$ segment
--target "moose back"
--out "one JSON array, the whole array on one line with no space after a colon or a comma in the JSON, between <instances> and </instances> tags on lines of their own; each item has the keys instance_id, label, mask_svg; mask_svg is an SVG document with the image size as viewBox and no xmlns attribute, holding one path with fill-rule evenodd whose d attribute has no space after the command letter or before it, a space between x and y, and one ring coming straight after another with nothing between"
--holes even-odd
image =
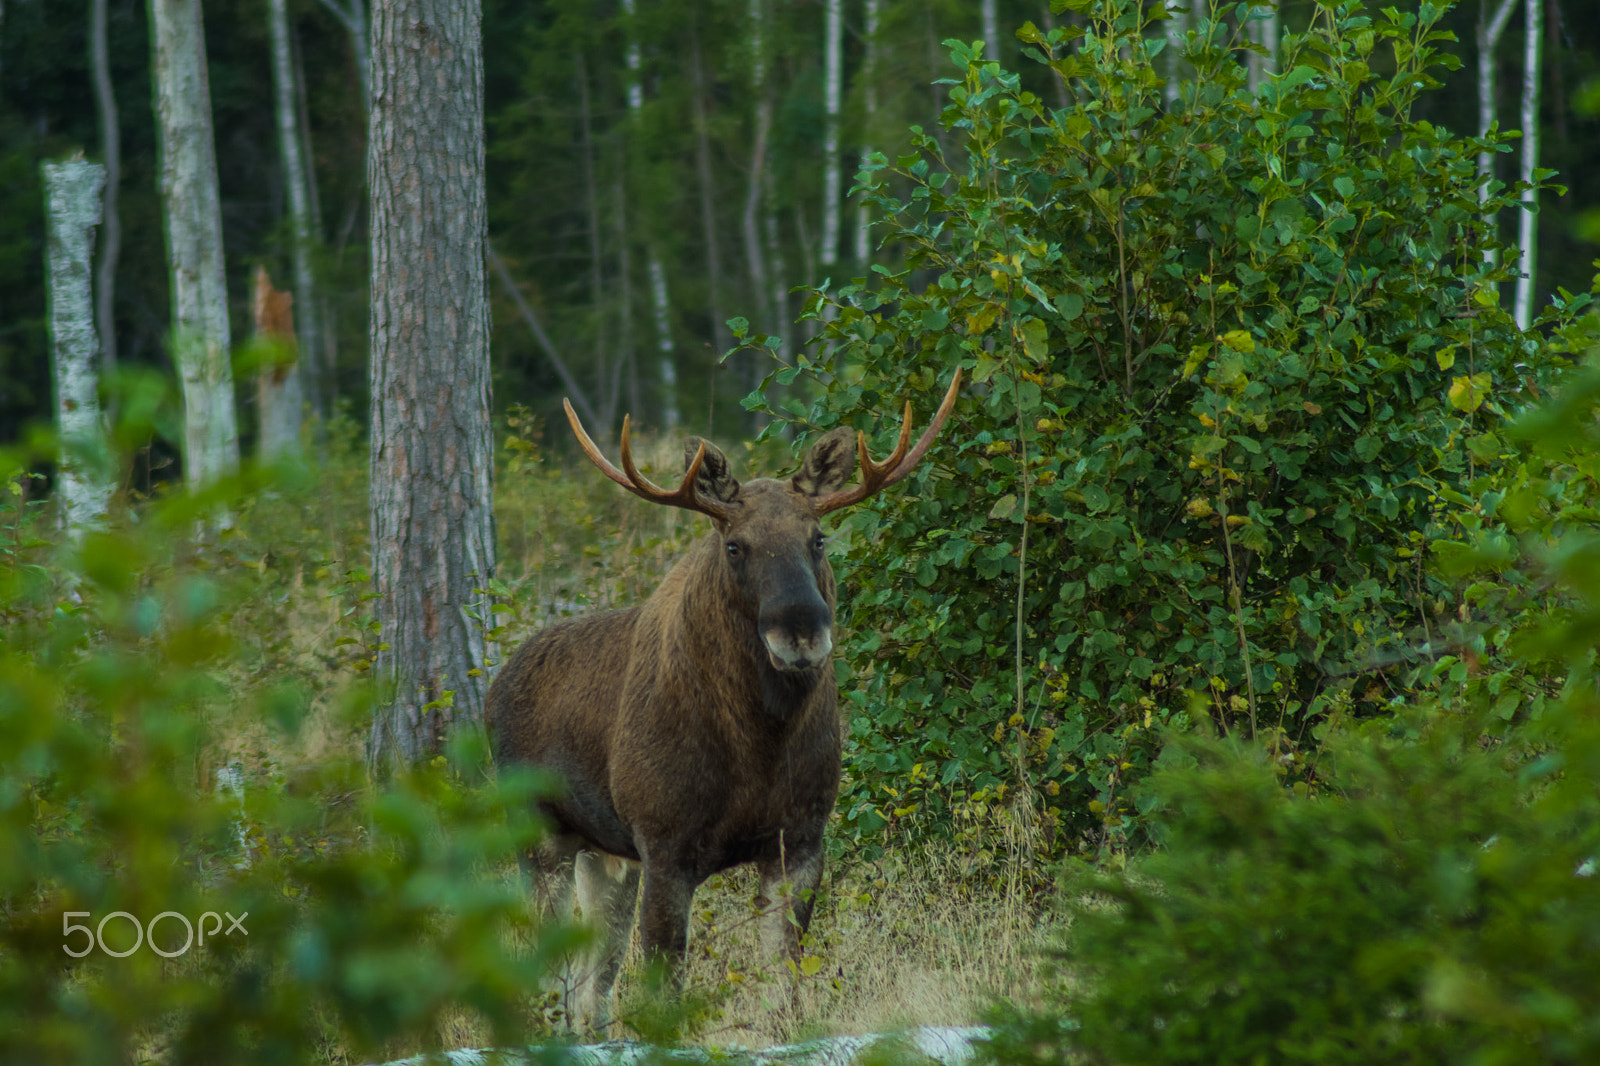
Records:
<instances>
[{"instance_id":1,"label":"moose back","mask_svg":"<svg viewBox=\"0 0 1600 1066\"><path fill-rule=\"evenodd\" d=\"M905 478L932 445L959 392L958 371L929 427L909 451L911 407L907 404L897 448L883 464L870 461L863 436L841 428L824 435L807 451L799 471L787 479L734 480L721 451L694 437L685 448L686 473L676 491L660 489L639 474L632 459L627 419L621 435L621 471L603 457L567 404L567 417L584 451L606 476L646 500L704 513L715 528L678 561L645 604L561 623L543 630L513 653L490 688L486 711L496 763L532 765L555 772L564 786L560 796L539 804L554 831L525 862L546 915L570 914L574 888L585 920L601 928L600 943L569 973L567 1020L597 1030L609 1023L609 997L628 941L642 874L640 918L645 953L676 968L685 953L692 893L707 877L737 864L755 863L760 876L763 951L796 958L821 876L823 830L835 801L840 772L841 734L831 653L836 589L818 519ZM862 480L846 488L859 454Z\"/></svg>"}]
</instances>

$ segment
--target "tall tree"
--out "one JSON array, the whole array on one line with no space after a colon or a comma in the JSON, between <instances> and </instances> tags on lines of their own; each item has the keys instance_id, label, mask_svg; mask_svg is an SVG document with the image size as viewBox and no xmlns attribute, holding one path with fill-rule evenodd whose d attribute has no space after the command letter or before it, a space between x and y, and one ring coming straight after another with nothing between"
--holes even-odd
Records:
<instances>
[{"instance_id":1,"label":"tall tree","mask_svg":"<svg viewBox=\"0 0 1600 1066\"><path fill-rule=\"evenodd\" d=\"M323 5L334 14L345 27L351 38L351 44L357 70L363 102L363 111L371 111L371 69L366 6L366 0L322 0Z\"/></svg>"},{"instance_id":2,"label":"tall tree","mask_svg":"<svg viewBox=\"0 0 1600 1066\"><path fill-rule=\"evenodd\" d=\"M1480 0L1479 20L1476 29L1477 51L1479 134L1486 137L1497 121L1496 67L1494 59L1494 51L1512 14L1520 0L1500 0L1491 16L1490 11L1491 0ZM1487 201L1490 195L1489 182L1494 176L1494 156L1486 148L1480 150L1477 157L1478 195L1480 203ZM1495 251L1486 244L1483 256L1485 263L1495 260Z\"/></svg>"},{"instance_id":3,"label":"tall tree","mask_svg":"<svg viewBox=\"0 0 1600 1066\"><path fill-rule=\"evenodd\" d=\"M55 386L60 470L59 491L63 525L74 539L104 515L111 490L97 397L97 358L100 354L90 290L93 232L101 217L101 193L106 176L104 167L79 160L56 164L45 164L42 169L47 201L47 260L51 362Z\"/></svg>"},{"instance_id":4,"label":"tall tree","mask_svg":"<svg viewBox=\"0 0 1600 1066\"><path fill-rule=\"evenodd\" d=\"M1266 78L1276 73L1279 30L1279 17L1276 2L1256 5L1251 8L1248 15L1248 31L1251 41L1261 48L1264 52L1250 52L1247 64L1248 82L1252 90L1258 89Z\"/></svg>"},{"instance_id":5,"label":"tall tree","mask_svg":"<svg viewBox=\"0 0 1600 1066\"><path fill-rule=\"evenodd\" d=\"M268 0L274 109L292 241L291 253L297 346L282 346L283 352L310 355L320 339L316 323L316 298L312 267L312 221L306 160L303 156L286 0ZM259 451L267 458L298 451L305 392L301 359L261 368Z\"/></svg>"},{"instance_id":6,"label":"tall tree","mask_svg":"<svg viewBox=\"0 0 1600 1066\"><path fill-rule=\"evenodd\" d=\"M368 139L368 182L371 223L370 469L372 572L383 648L374 662L380 677L394 685L392 702L375 712L368 748L369 765L376 771L436 752L452 721L482 722L486 640L465 613L494 574L493 457L490 424L489 314L485 271L486 205L480 0L378 0L371 13L373 94Z\"/></svg>"},{"instance_id":7,"label":"tall tree","mask_svg":"<svg viewBox=\"0 0 1600 1066\"><path fill-rule=\"evenodd\" d=\"M237 469L238 443L230 352L230 335L209 85L199 0L149 0L161 161L161 177L172 300L172 348L185 396L185 475L191 487L206 485Z\"/></svg>"},{"instance_id":8,"label":"tall tree","mask_svg":"<svg viewBox=\"0 0 1600 1066\"><path fill-rule=\"evenodd\" d=\"M824 111L825 117L822 207L819 265L824 272L829 271L837 260L840 233L841 177L842 161L840 147L840 131L842 107L842 41L843 31L842 0L825 0L824 51Z\"/></svg>"},{"instance_id":9,"label":"tall tree","mask_svg":"<svg viewBox=\"0 0 1600 1066\"><path fill-rule=\"evenodd\" d=\"M1519 274L1514 291L1513 316L1519 328L1528 329L1532 319L1536 274L1538 189L1536 184L1539 152L1539 93L1542 70L1543 0L1525 0L1525 40L1521 112L1522 140L1520 180L1525 184L1521 195L1522 209L1519 215L1518 247L1520 251Z\"/></svg>"},{"instance_id":10,"label":"tall tree","mask_svg":"<svg viewBox=\"0 0 1600 1066\"><path fill-rule=\"evenodd\" d=\"M661 392L660 410L663 426L670 430L679 424L676 354L671 328L670 299L664 266L654 243L647 234L647 266L656 339ZM627 20L627 37L626 60L628 70L627 97L629 114L635 132L640 128L643 105L642 60L636 24L636 0L623 0L623 7Z\"/></svg>"},{"instance_id":11,"label":"tall tree","mask_svg":"<svg viewBox=\"0 0 1600 1066\"><path fill-rule=\"evenodd\" d=\"M99 123L105 176L103 199L103 238L95 283L95 317L104 369L114 368L117 361L116 334L114 319L115 275L121 247L121 226L118 201L121 167L121 143L118 111L110 72L107 39L107 0L91 0L90 41L91 65Z\"/></svg>"},{"instance_id":12,"label":"tall tree","mask_svg":"<svg viewBox=\"0 0 1600 1066\"><path fill-rule=\"evenodd\" d=\"M865 123L870 123L877 110L876 64L879 11L878 0L864 0L863 61L859 76L862 87L862 107ZM870 209L864 196L858 204L855 246L855 258L861 269L865 270L871 254L870 230L871 220ZM865 169L872 150L864 134L859 154L859 167Z\"/></svg>"}]
</instances>

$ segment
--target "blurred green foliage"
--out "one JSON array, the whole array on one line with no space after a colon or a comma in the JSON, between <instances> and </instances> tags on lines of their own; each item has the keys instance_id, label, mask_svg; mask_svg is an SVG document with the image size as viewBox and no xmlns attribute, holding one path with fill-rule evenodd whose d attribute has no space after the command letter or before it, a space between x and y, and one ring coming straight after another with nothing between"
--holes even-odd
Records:
<instances>
[{"instance_id":1,"label":"blurred green foliage","mask_svg":"<svg viewBox=\"0 0 1600 1066\"><path fill-rule=\"evenodd\" d=\"M487 782L482 734L460 729L448 756L376 789L364 777L358 746L342 740L364 728L372 693L338 658L297 661L289 635L343 596L337 569L360 554L341 509L362 511L336 492L340 477L360 478L353 462L316 471L252 469L202 495L132 500L76 545L59 541L25 471L38 456L10 450L0 460L0 767L0 1060L11 1062L301 1062L440 1047L461 1024L500 1043L520 1043L542 1020L529 1001L550 958L578 942L572 929L534 927L512 859L536 837L530 802L549 783L509 772ZM314 759L287 767L267 753L292 750L297 741L322 743ZM233 516L233 528L215 536L198 532L220 507ZM359 601L322 624L360 630ZM200 937L185 948L185 923Z\"/></svg>"},{"instance_id":2,"label":"blurred green foliage","mask_svg":"<svg viewBox=\"0 0 1600 1066\"><path fill-rule=\"evenodd\" d=\"M888 841L976 833L1022 821L1035 854L1118 853L1157 832L1158 808L1133 787L1153 768L1165 731L1209 722L1277 755L1283 778L1314 787L1317 738L1338 718L1379 716L1450 677L1476 640L1456 586L1425 565L1443 514L1501 460L1504 415L1546 386L1558 367L1537 336L1520 334L1495 297L1512 257L1486 222L1520 191L1476 180L1477 150L1507 151L1504 135L1465 140L1412 116L1415 102L1460 62L1442 49L1441 8L1372 11L1359 3L1318 6L1307 32L1284 36L1279 77L1248 89L1240 34L1216 21L1181 45L1193 77L1165 104L1160 7L1112 0L1069 4L1081 23L1017 34L1065 85L1067 105L1054 108L973 47L949 41L958 68L940 134L918 132L918 151L891 162L879 156L858 177L908 264L811 298L822 344L776 376L779 383L815 374L826 395L786 413L816 430L850 420L883 443L889 431L868 421L907 392L932 399L959 365L972 382L930 460L907 483L857 510L839 563L850 687L845 834L873 851ZM1590 297L1563 294L1540 328L1572 321Z\"/></svg>"},{"instance_id":3,"label":"blurred green foliage","mask_svg":"<svg viewBox=\"0 0 1600 1066\"><path fill-rule=\"evenodd\" d=\"M1469 670L1460 687L1395 717L1338 730L1320 755L1323 786L1313 798L1284 790L1261 751L1217 739L1180 738L1144 789L1169 826L1164 846L1110 878L1083 868L1066 880L1071 917L1056 964L1055 1008L1008 1018L993 1053L1003 1063L1589 1063L1600 1058L1600 720L1594 637L1600 624L1600 481L1600 366L1593 366L1556 397L1510 426L1517 447L1478 498L1490 512L1447 556L1454 573L1473 579L1473 602L1492 607L1507 672L1485 662ZM1540 674L1561 691L1534 714L1505 715L1498 691L1521 672ZM1589 348L1600 335L1592 315L1587 324Z\"/></svg>"}]
</instances>

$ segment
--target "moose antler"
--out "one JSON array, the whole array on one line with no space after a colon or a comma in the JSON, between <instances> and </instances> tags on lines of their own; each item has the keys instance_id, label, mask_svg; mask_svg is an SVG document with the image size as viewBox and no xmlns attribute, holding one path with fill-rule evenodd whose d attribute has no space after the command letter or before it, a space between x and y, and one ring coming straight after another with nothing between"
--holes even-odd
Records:
<instances>
[{"instance_id":1,"label":"moose antler","mask_svg":"<svg viewBox=\"0 0 1600 1066\"><path fill-rule=\"evenodd\" d=\"M620 452L623 470L619 470L605 458L583 427L570 402L564 398L563 404L569 423L585 454L606 476L624 488L647 501L703 513L718 521L726 520L732 513L730 508L697 493L695 484L707 452L707 443L702 441L677 490L669 491L659 487L640 474L633 461L630 443L630 416L625 415L621 436Z\"/></svg>"},{"instance_id":2,"label":"moose antler","mask_svg":"<svg viewBox=\"0 0 1600 1066\"><path fill-rule=\"evenodd\" d=\"M905 405L901 430L896 448L887 460L878 465L870 459L864 434L857 431L858 452L862 473L861 483L854 487L833 492L815 499L814 506L819 515L854 504L905 478L913 470L933 444L958 395L963 375L958 368L941 404L929 426L908 454L907 447L910 438L912 409L909 400Z\"/></svg>"}]
</instances>

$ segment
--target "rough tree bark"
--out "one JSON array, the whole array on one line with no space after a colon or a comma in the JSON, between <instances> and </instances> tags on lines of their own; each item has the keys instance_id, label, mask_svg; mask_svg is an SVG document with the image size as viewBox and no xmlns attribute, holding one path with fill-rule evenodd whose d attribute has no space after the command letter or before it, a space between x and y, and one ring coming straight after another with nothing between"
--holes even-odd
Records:
<instances>
[{"instance_id":1,"label":"rough tree bark","mask_svg":"<svg viewBox=\"0 0 1600 1066\"><path fill-rule=\"evenodd\" d=\"M97 111L100 125L105 177L101 255L97 267L95 286L95 319L100 343L103 371L116 367L117 354L114 312L115 275L120 252L121 233L118 193L120 181L120 133L118 112L109 67L107 40L107 0L92 0L90 37L91 63Z\"/></svg>"},{"instance_id":2,"label":"rough tree bark","mask_svg":"<svg viewBox=\"0 0 1600 1066\"><path fill-rule=\"evenodd\" d=\"M1529 328L1533 315L1537 250L1538 191L1535 185L1539 151L1539 92L1542 72L1543 0L1525 0L1525 46L1521 111L1522 141L1520 180L1527 184L1521 195L1522 208L1519 218L1518 246L1520 251L1519 276L1514 289L1513 316L1519 328L1525 330Z\"/></svg>"},{"instance_id":3,"label":"rough tree bark","mask_svg":"<svg viewBox=\"0 0 1600 1066\"><path fill-rule=\"evenodd\" d=\"M376 613L383 644L374 663L379 677L394 686L392 701L375 712L367 749L374 773L436 753L453 722L481 723L488 649L483 632L464 613L482 594L495 569L488 307L485 269L486 209L481 12L478 0L378 0L371 13L373 98L368 131L368 178L371 224L371 544Z\"/></svg>"},{"instance_id":4,"label":"rough tree bark","mask_svg":"<svg viewBox=\"0 0 1600 1066\"><path fill-rule=\"evenodd\" d=\"M274 106L293 247L291 251L297 346L283 346L284 355L314 352L320 338L316 323L316 298L311 258L312 227L305 159L302 154L288 23L287 0L268 0ZM258 384L260 431L258 448L265 459L298 452L305 394L300 359L260 368Z\"/></svg>"},{"instance_id":5,"label":"rough tree bark","mask_svg":"<svg viewBox=\"0 0 1600 1066\"><path fill-rule=\"evenodd\" d=\"M185 475L191 488L206 485L237 469L238 445L230 354L230 334L208 78L199 0L149 0L161 160L161 179L172 298L172 348L185 396Z\"/></svg>"},{"instance_id":6,"label":"rough tree bark","mask_svg":"<svg viewBox=\"0 0 1600 1066\"><path fill-rule=\"evenodd\" d=\"M94 227L101 221L101 195L106 176L104 167L81 161L42 165L46 200L49 325L59 447L58 491L62 523L74 541L105 514L112 485L97 397L97 358L99 354L90 281Z\"/></svg>"}]
</instances>

